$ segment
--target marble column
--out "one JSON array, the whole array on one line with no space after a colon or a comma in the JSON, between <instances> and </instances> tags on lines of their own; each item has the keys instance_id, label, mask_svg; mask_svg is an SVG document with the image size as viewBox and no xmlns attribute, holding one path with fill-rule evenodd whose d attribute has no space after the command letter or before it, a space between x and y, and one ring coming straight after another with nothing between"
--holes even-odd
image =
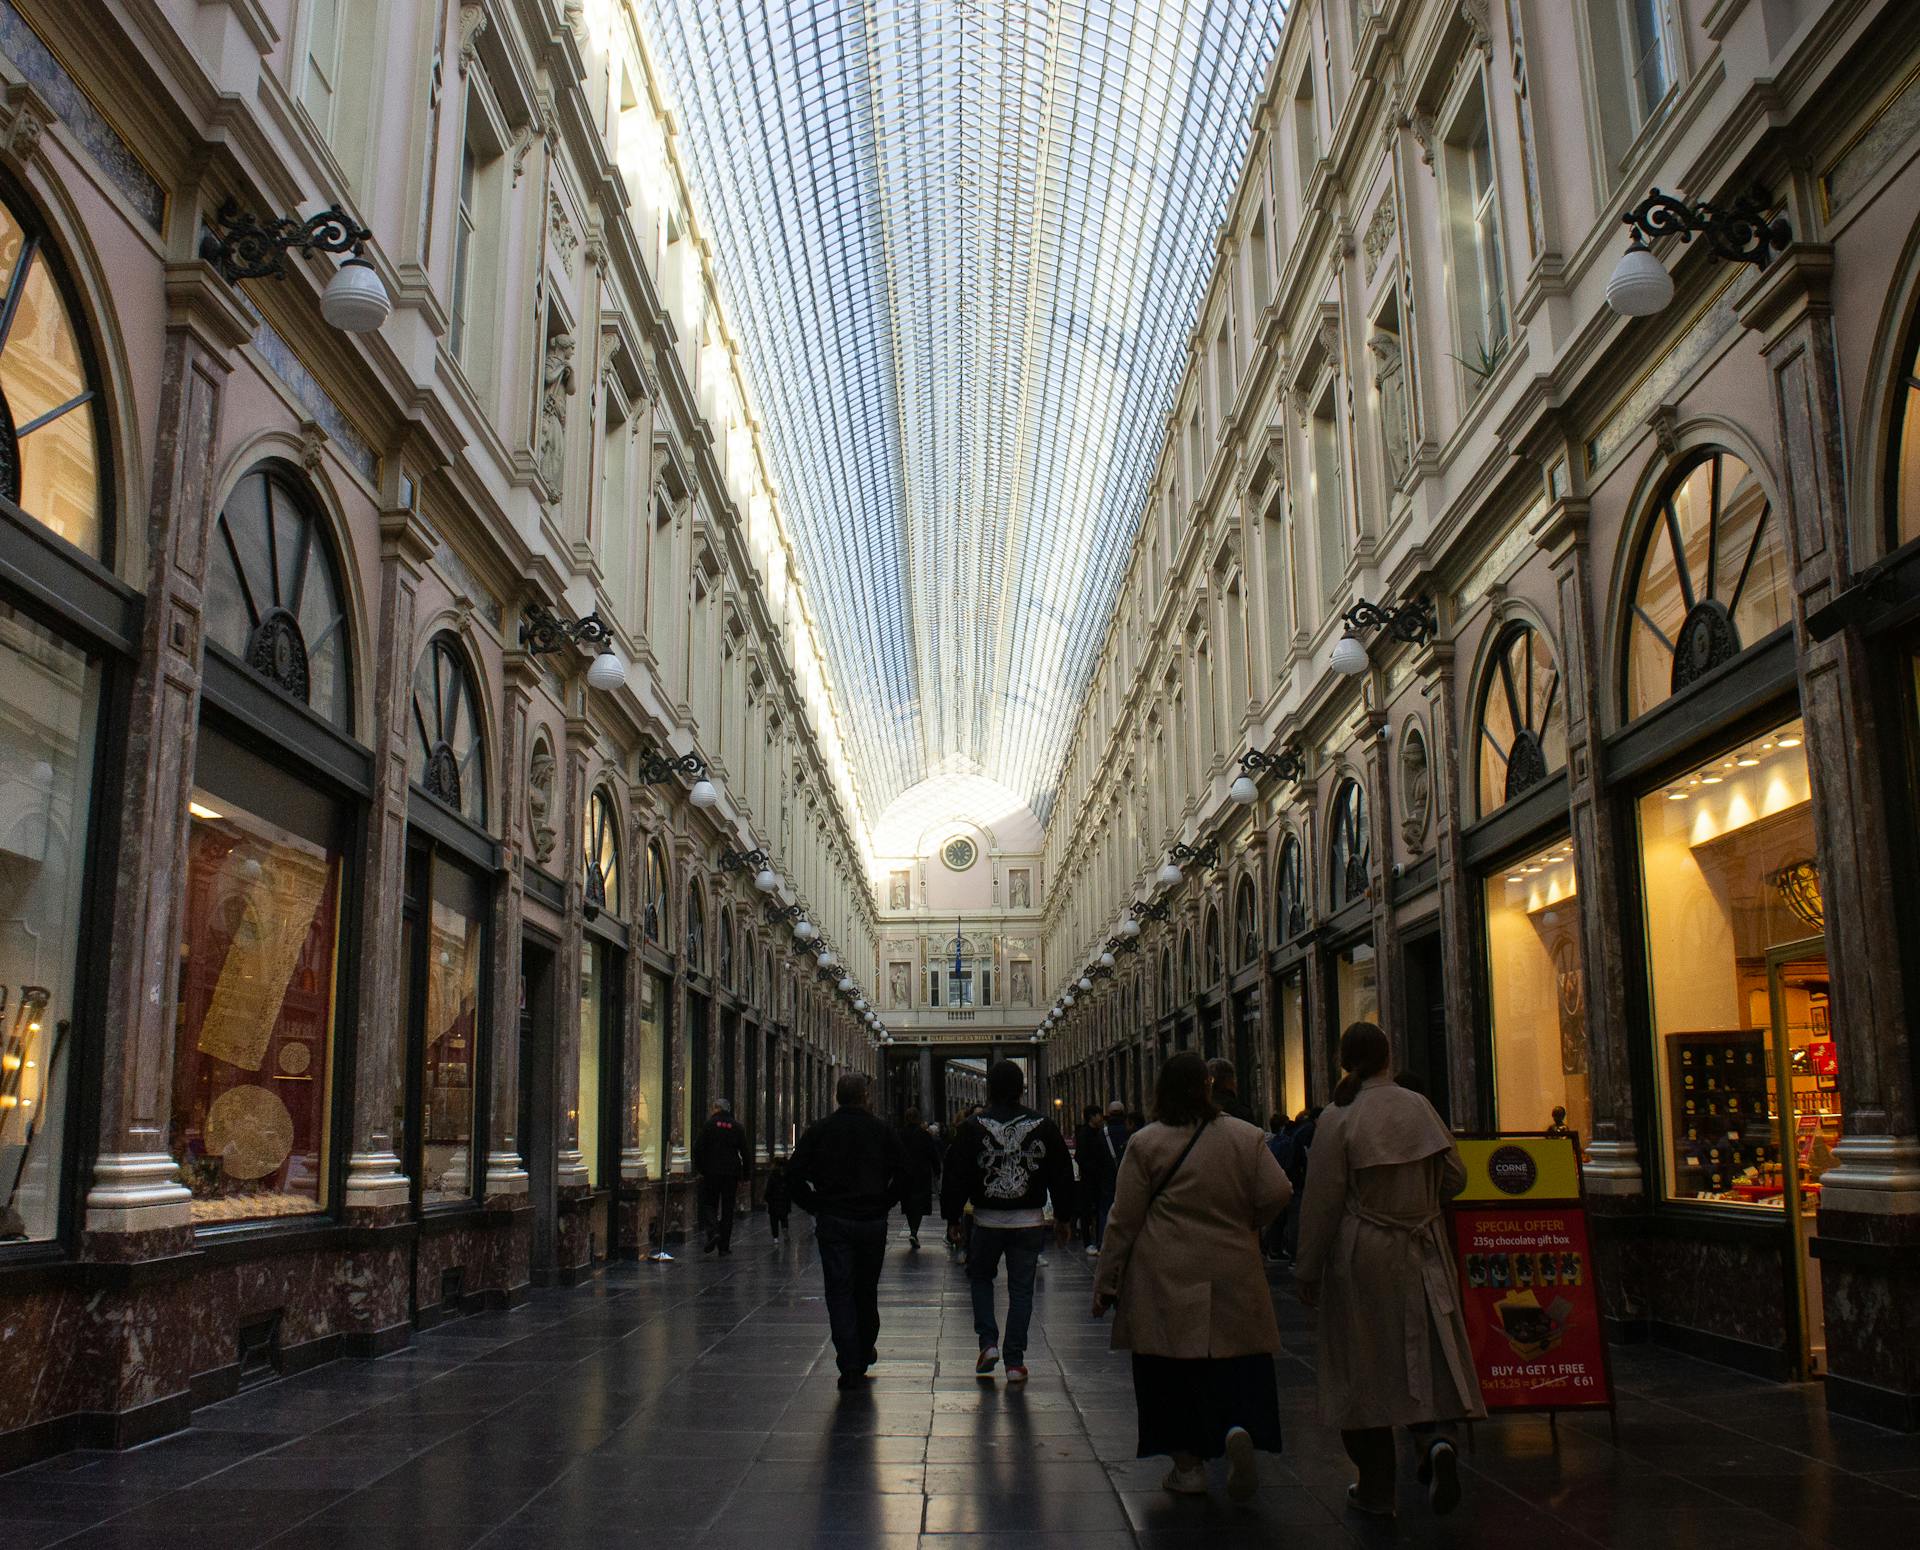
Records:
<instances>
[{"instance_id":1,"label":"marble column","mask_svg":"<svg viewBox=\"0 0 1920 1550\"><path fill-rule=\"evenodd\" d=\"M1579 895L1581 968L1585 991L1593 1133L1586 1143L1585 1181L1589 1194L1632 1197L1646 1193L1636 1134L1629 1042L1633 1036L1622 930L1626 920L1622 881L1637 865L1637 858L1621 841L1603 784L1603 695L1611 678L1602 665L1602 629L1594 614L1594 582L1587 536L1589 509L1585 500L1567 496L1551 503L1533 530L1552 567L1558 615L1559 655L1567 729L1570 822Z\"/></svg>"},{"instance_id":2,"label":"marble column","mask_svg":"<svg viewBox=\"0 0 1920 1550\"><path fill-rule=\"evenodd\" d=\"M1459 1130L1490 1129L1493 1122L1484 1102L1479 1078L1480 1032L1486 1025L1475 944L1476 889L1463 857L1459 731L1461 723L1454 648L1450 640L1437 639L1419 651L1414 662L1428 707L1428 743L1432 759L1429 787L1433 795L1433 821L1448 1055L1448 1086L1453 1126Z\"/></svg>"},{"instance_id":3,"label":"marble column","mask_svg":"<svg viewBox=\"0 0 1920 1550\"><path fill-rule=\"evenodd\" d=\"M1909 1017L1920 961L1900 933L1893 908L1897 840L1892 828L1904 800L1877 751L1901 747L1906 730L1881 713L1874 644L1850 627L1822 642L1807 637L1804 621L1853 582L1840 373L1831 308L1833 254L1827 247L1794 244L1751 280L1737 302L1742 323L1760 336L1785 476L1779 493L1791 555L1801 708L1805 723L1844 1129L1823 1177L1815 1249L1820 1259L1829 1367L1828 1400L1836 1408L1907 1426L1920 1425L1920 1325L1914 1317L1911 1257L1920 1247L1920 1157Z\"/></svg>"},{"instance_id":4,"label":"marble column","mask_svg":"<svg viewBox=\"0 0 1920 1550\"><path fill-rule=\"evenodd\" d=\"M560 1192L584 1193L590 1186L590 1171L580 1147L580 1065L583 1034L581 1019L583 978L584 820L588 799L588 773L596 739L593 729L583 718L569 717L565 724L564 808L560 818L561 841L557 853L563 867L565 905L556 981L556 1021L554 1045L557 1156L556 1181Z\"/></svg>"},{"instance_id":5,"label":"marble column","mask_svg":"<svg viewBox=\"0 0 1920 1550\"><path fill-rule=\"evenodd\" d=\"M530 1187L519 1135L520 1099L520 1005L522 966L524 891L523 867L528 850L523 824L530 743L530 707L540 673L532 658L512 648L503 660L502 743L497 767L502 843L502 869L494 904L493 981L490 990L492 1013L492 1060L489 1085L490 1112L484 1198L499 1205L525 1206Z\"/></svg>"},{"instance_id":6,"label":"marble column","mask_svg":"<svg viewBox=\"0 0 1920 1550\"><path fill-rule=\"evenodd\" d=\"M1370 709L1355 722L1353 732L1362 739L1368 797L1371 856L1368 881L1376 971L1376 994L1380 1015L1396 1050L1404 1054L1410 1034L1400 953L1400 932L1392 896L1393 820L1393 765L1390 739L1382 735L1389 724L1386 712Z\"/></svg>"},{"instance_id":7,"label":"marble column","mask_svg":"<svg viewBox=\"0 0 1920 1550\"><path fill-rule=\"evenodd\" d=\"M118 792L119 839L109 952L105 954L107 1051L101 1074L97 1148L84 1207L88 1255L125 1259L187 1246L191 1195L170 1152L169 1131L182 910L186 893L187 807L193 784L202 666L203 603L215 496L212 481L231 357L254 331L237 293L202 262L169 263L165 278L168 312L145 535L146 577L139 652L124 710L125 750ZM157 1234L150 1246L98 1241L101 1235Z\"/></svg>"},{"instance_id":8,"label":"marble column","mask_svg":"<svg viewBox=\"0 0 1920 1550\"><path fill-rule=\"evenodd\" d=\"M373 793L361 869L359 955L361 964L350 1144L344 1203L348 1211L384 1212L409 1204L409 1183L398 1150L403 1132L406 1086L408 968L401 956L408 822L411 688L418 586L438 539L416 510L397 501L381 513L381 583L374 666Z\"/></svg>"}]
</instances>

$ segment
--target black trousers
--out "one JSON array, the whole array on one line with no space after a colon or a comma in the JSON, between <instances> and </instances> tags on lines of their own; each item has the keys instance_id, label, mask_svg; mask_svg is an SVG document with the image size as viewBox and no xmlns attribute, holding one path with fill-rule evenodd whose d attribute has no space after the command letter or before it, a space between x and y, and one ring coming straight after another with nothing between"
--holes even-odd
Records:
<instances>
[{"instance_id":1,"label":"black trousers","mask_svg":"<svg viewBox=\"0 0 1920 1550\"><path fill-rule=\"evenodd\" d=\"M714 1178L702 1175L699 1180L699 1211L709 1239L723 1249L729 1249L736 1215L738 1178Z\"/></svg>"},{"instance_id":2,"label":"black trousers","mask_svg":"<svg viewBox=\"0 0 1920 1550\"><path fill-rule=\"evenodd\" d=\"M822 1215L816 1219L816 1240L820 1255L833 1343L840 1373L852 1376L864 1372L872 1361L880 1326L877 1293L886 1245L888 1227L885 1218L858 1221Z\"/></svg>"}]
</instances>

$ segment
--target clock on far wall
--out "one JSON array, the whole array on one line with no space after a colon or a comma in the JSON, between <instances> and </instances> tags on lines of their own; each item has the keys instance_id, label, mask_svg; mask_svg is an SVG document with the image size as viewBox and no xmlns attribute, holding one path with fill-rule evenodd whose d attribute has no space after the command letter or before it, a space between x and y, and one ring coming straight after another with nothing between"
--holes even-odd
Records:
<instances>
[{"instance_id":1,"label":"clock on far wall","mask_svg":"<svg viewBox=\"0 0 1920 1550\"><path fill-rule=\"evenodd\" d=\"M977 859L977 847L971 839L964 836L957 836L946 841L941 850L942 861L950 870L963 871L971 867Z\"/></svg>"}]
</instances>

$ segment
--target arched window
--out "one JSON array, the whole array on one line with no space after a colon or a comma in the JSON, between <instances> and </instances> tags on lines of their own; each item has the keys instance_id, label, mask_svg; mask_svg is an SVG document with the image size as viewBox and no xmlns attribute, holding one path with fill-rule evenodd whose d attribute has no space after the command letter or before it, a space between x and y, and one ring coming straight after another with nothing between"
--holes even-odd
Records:
<instances>
[{"instance_id":1,"label":"arched window","mask_svg":"<svg viewBox=\"0 0 1920 1550\"><path fill-rule=\"evenodd\" d=\"M732 987L735 957L734 924L731 912L723 907L720 919L718 950L718 980L724 986Z\"/></svg>"},{"instance_id":2,"label":"arched window","mask_svg":"<svg viewBox=\"0 0 1920 1550\"><path fill-rule=\"evenodd\" d=\"M72 545L103 559L107 543L103 444L95 407L99 392L69 284L32 220L0 201L0 493Z\"/></svg>"},{"instance_id":3,"label":"arched window","mask_svg":"<svg viewBox=\"0 0 1920 1550\"><path fill-rule=\"evenodd\" d=\"M1182 934L1180 945L1180 993L1183 1000L1189 998L1194 994L1196 982L1195 975L1195 962L1193 938L1190 931Z\"/></svg>"},{"instance_id":4,"label":"arched window","mask_svg":"<svg viewBox=\"0 0 1920 1550\"><path fill-rule=\"evenodd\" d=\"M705 964L705 931L704 906L697 883L690 882L687 891L686 913L685 954L688 967L696 971L704 970Z\"/></svg>"},{"instance_id":5,"label":"arched window","mask_svg":"<svg viewBox=\"0 0 1920 1550\"><path fill-rule=\"evenodd\" d=\"M668 904L668 872L665 853L658 840L647 845L644 884L644 915L643 926L646 939L657 944L664 942Z\"/></svg>"},{"instance_id":6,"label":"arched window","mask_svg":"<svg viewBox=\"0 0 1920 1550\"><path fill-rule=\"evenodd\" d=\"M1224 958L1220 917L1217 909L1209 909L1204 931L1205 970L1208 984L1218 983L1224 974Z\"/></svg>"},{"instance_id":7,"label":"arched window","mask_svg":"<svg viewBox=\"0 0 1920 1550\"><path fill-rule=\"evenodd\" d=\"M1169 951L1163 950L1160 956L1159 971L1160 1011L1163 1016L1172 1010L1174 999L1174 987L1172 957Z\"/></svg>"},{"instance_id":8,"label":"arched window","mask_svg":"<svg viewBox=\"0 0 1920 1550\"><path fill-rule=\"evenodd\" d=\"M621 914L624 900L621 885L618 812L611 795L605 788L597 788L590 796L584 824L584 899L591 910L608 910L616 916Z\"/></svg>"},{"instance_id":9,"label":"arched window","mask_svg":"<svg viewBox=\"0 0 1920 1550\"><path fill-rule=\"evenodd\" d=\"M1633 572L1625 699L1628 719L1646 713L1785 624L1790 612L1788 562L1782 530L1756 477L1742 459L1716 449L1702 454L1669 481L1653 508Z\"/></svg>"},{"instance_id":10,"label":"arched window","mask_svg":"<svg viewBox=\"0 0 1920 1550\"><path fill-rule=\"evenodd\" d=\"M413 722L410 776L415 783L477 825L485 826L487 815L484 747L476 688L465 658L454 637L445 633L432 640L420 660L414 676L412 702Z\"/></svg>"},{"instance_id":11,"label":"arched window","mask_svg":"<svg viewBox=\"0 0 1920 1550\"><path fill-rule=\"evenodd\" d=\"M1481 693L1478 717L1479 774L1478 813L1486 815L1547 779L1566 762L1566 737L1559 671L1548 639L1530 624L1516 623L1503 632L1494 651L1493 664Z\"/></svg>"},{"instance_id":12,"label":"arched window","mask_svg":"<svg viewBox=\"0 0 1920 1550\"><path fill-rule=\"evenodd\" d=\"M1329 908L1335 911L1366 896L1370 878L1371 842L1366 793L1359 781L1350 777L1342 782L1336 791L1330 814L1329 865Z\"/></svg>"},{"instance_id":13,"label":"arched window","mask_svg":"<svg viewBox=\"0 0 1920 1550\"><path fill-rule=\"evenodd\" d=\"M210 558L206 610L208 636L286 694L307 705L342 731L351 728L350 675L344 593L332 548L310 496L283 470L268 464L246 474L229 495L217 519Z\"/></svg>"},{"instance_id":14,"label":"arched window","mask_svg":"<svg viewBox=\"0 0 1920 1550\"><path fill-rule=\"evenodd\" d=\"M1888 492L1890 530L1888 538L1889 547L1898 547L1920 538L1920 323L1916 326L1895 380L1895 401Z\"/></svg>"},{"instance_id":15,"label":"arched window","mask_svg":"<svg viewBox=\"0 0 1920 1550\"><path fill-rule=\"evenodd\" d=\"M1238 965L1242 967L1257 961L1261 948L1261 942L1256 893L1252 879L1243 876L1237 890L1235 912Z\"/></svg>"},{"instance_id":16,"label":"arched window","mask_svg":"<svg viewBox=\"0 0 1920 1550\"><path fill-rule=\"evenodd\" d=\"M1292 940L1306 931L1306 892L1303 848L1297 836L1289 833L1284 839L1280 848L1276 892L1277 934L1282 943Z\"/></svg>"}]
</instances>

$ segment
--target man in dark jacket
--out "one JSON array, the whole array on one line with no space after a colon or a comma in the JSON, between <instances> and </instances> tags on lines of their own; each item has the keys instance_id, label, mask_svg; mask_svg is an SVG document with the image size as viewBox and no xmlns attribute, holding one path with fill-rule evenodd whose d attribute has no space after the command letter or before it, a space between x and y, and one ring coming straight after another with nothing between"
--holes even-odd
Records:
<instances>
[{"instance_id":1,"label":"man in dark jacket","mask_svg":"<svg viewBox=\"0 0 1920 1550\"><path fill-rule=\"evenodd\" d=\"M1250 1107L1239 1094L1237 1083L1237 1071L1232 1061L1217 1056L1207 1062L1208 1073L1212 1080L1212 1095L1214 1103L1227 1115L1257 1125Z\"/></svg>"},{"instance_id":2,"label":"man in dark jacket","mask_svg":"<svg viewBox=\"0 0 1920 1550\"><path fill-rule=\"evenodd\" d=\"M1101 1199L1113 1189L1114 1179L1102 1131L1102 1112L1097 1104L1087 1104L1083 1111L1083 1121L1076 1129L1073 1152L1079 1180L1078 1211L1087 1252L1097 1255L1100 1238L1099 1229Z\"/></svg>"},{"instance_id":3,"label":"man in dark jacket","mask_svg":"<svg viewBox=\"0 0 1920 1550\"><path fill-rule=\"evenodd\" d=\"M941 1151L923 1124L918 1108L909 1108L904 1115L899 1131L906 1171L902 1183L901 1207L908 1223L911 1249L920 1249L919 1232L921 1221L931 1212L934 1188L941 1165Z\"/></svg>"},{"instance_id":4,"label":"man in dark jacket","mask_svg":"<svg viewBox=\"0 0 1920 1550\"><path fill-rule=\"evenodd\" d=\"M1009 1300L1005 1350L1008 1382L1023 1383L1028 1377L1024 1354L1032 1310L1035 1275L1046 1237L1044 1206L1051 1200L1059 1242L1067 1242L1075 1195L1072 1160L1056 1124L1020 1103L1026 1079L1018 1063L1003 1059L988 1071L989 1108L963 1125L948 1156L941 1200L950 1235L958 1236L967 1204L973 1205L973 1228L967 1268L979 1346L975 1376L990 1380L1001 1353L999 1328L995 1313L994 1278L1003 1253L1007 1261Z\"/></svg>"},{"instance_id":5,"label":"man in dark jacket","mask_svg":"<svg viewBox=\"0 0 1920 1550\"><path fill-rule=\"evenodd\" d=\"M708 1227L704 1250L729 1255L735 1216L739 1181L750 1165L746 1130L733 1116L728 1098L715 1099L712 1112L697 1137L692 1152L692 1162L699 1181L701 1215Z\"/></svg>"},{"instance_id":6,"label":"man in dark jacket","mask_svg":"<svg viewBox=\"0 0 1920 1550\"><path fill-rule=\"evenodd\" d=\"M897 1130L868 1111L868 1077L851 1072L838 1079L836 1113L811 1125L795 1147L786 1170L793 1202L814 1216L841 1390L862 1386L868 1368L878 1359L876 1344L880 1326L877 1291L885 1250L889 1211L901 1196L906 1164Z\"/></svg>"}]
</instances>

